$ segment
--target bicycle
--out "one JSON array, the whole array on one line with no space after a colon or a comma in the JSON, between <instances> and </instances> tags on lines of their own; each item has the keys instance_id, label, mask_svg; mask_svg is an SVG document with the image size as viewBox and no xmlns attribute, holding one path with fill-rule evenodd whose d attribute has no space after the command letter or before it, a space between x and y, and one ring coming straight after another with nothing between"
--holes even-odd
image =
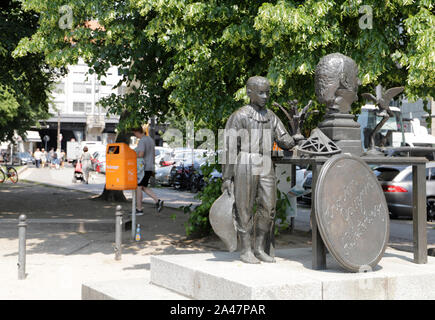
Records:
<instances>
[{"instance_id":1,"label":"bicycle","mask_svg":"<svg viewBox=\"0 0 435 320\"><path fill-rule=\"evenodd\" d=\"M5 172L3 168L0 164L0 183L2 183L6 181L8 179L10 179L12 183L17 183L18 181L18 174L17 170L14 167L10 166L6 166L6 170Z\"/></svg>"}]
</instances>

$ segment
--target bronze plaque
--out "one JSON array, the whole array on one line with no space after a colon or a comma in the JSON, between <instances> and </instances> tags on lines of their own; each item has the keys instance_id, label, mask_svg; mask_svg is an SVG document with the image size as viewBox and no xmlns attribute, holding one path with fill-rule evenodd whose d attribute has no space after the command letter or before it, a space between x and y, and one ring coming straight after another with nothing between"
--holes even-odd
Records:
<instances>
[{"instance_id":1,"label":"bronze plaque","mask_svg":"<svg viewBox=\"0 0 435 320\"><path fill-rule=\"evenodd\" d=\"M354 272L358 272L370 270L377 265L384 253L389 237L389 213L385 197L375 175L366 163L361 158L345 154L331 157L321 168L315 188L315 211L318 227L322 238L329 251L340 264L346 269Z\"/></svg>"}]
</instances>

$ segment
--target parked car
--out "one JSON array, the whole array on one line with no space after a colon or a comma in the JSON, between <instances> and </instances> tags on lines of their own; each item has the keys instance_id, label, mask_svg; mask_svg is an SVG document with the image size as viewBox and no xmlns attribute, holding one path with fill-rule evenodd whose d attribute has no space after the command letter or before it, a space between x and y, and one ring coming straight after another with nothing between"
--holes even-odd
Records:
<instances>
[{"instance_id":1,"label":"parked car","mask_svg":"<svg viewBox=\"0 0 435 320\"><path fill-rule=\"evenodd\" d=\"M206 155L206 150L193 149L185 148L177 148L173 149L167 148L160 148L164 151L162 152L159 151L159 155L164 154L160 158L159 164L156 160L155 168L155 181L159 184L165 186L173 186L174 178L174 170L171 176L171 171L175 165L180 166L181 162L186 166L192 165L192 152L193 154L193 163L204 163L206 160L205 153ZM156 147L156 158L157 159L157 149L161 147ZM168 151L172 151L169 153Z\"/></svg>"},{"instance_id":2,"label":"parked car","mask_svg":"<svg viewBox=\"0 0 435 320\"><path fill-rule=\"evenodd\" d=\"M163 186L172 186L173 183L171 175L171 171L176 162L180 162L188 158L188 149L189 151L190 159L192 154L191 149L180 148L174 149L165 148L159 151L157 156L157 148L156 151L155 174L155 182Z\"/></svg>"},{"instance_id":3,"label":"parked car","mask_svg":"<svg viewBox=\"0 0 435 320\"><path fill-rule=\"evenodd\" d=\"M155 179L156 183L161 185L164 186L171 186L171 179L170 175L173 165L166 165L164 166L156 166L155 173Z\"/></svg>"},{"instance_id":4,"label":"parked car","mask_svg":"<svg viewBox=\"0 0 435 320\"><path fill-rule=\"evenodd\" d=\"M191 149L181 148L176 148L178 149L174 149L171 153L167 153L161 156L159 155L159 161L157 164L157 155L156 157L156 161L155 165L157 170L158 167L172 167L176 162L183 161L187 159L192 158L192 153Z\"/></svg>"},{"instance_id":5,"label":"parked car","mask_svg":"<svg viewBox=\"0 0 435 320\"><path fill-rule=\"evenodd\" d=\"M20 165L35 164L35 160L33 156L28 152L19 152L14 154L12 159L14 165Z\"/></svg>"},{"instance_id":6,"label":"parked car","mask_svg":"<svg viewBox=\"0 0 435 320\"><path fill-rule=\"evenodd\" d=\"M93 170L97 172L105 174L106 170L106 155L104 152L100 152L96 151L98 152L94 152L92 156L93 157L92 164Z\"/></svg>"},{"instance_id":7,"label":"parked car","mask_svg":"<svg viewBox=\"0 0 435 320\"><path fill-rule=\"evenodd\" d=\"M303 180L302 187L307 191L311 191L312 185L312 171L306 171L305 175L305 179ZM307 192L307 193L298 198L298 199L304 203L309 204L311 204L311 192Z\"/></svg>"},{"instance_id":8,"label":"parked car","mask_svg":"<svg viewBox=\"0 0 435 320\"><path fill-rule=\"evenodd\" d=\"M156 169L161 166L162 166L162 162L169 161L172 157L173 152L171 148L159 147L155 147L155 165ZM168 165L170 164L165 164Z\"/></svg>"},{"instance_id":9,"label":"parked car","mask_svg":"<svg viewBox=\"0 0 435 320\"><path fill-rule=\"evenodd\" d=\"M401 216L412 218L413 201L412 182L412 166L384 166L375 167L374 172L378 179L382 187L392 219ZM426 190L427 210L428 220L432 220L435 216L435 162L428 162L426 165Z\"/></svg>"}]
</instances>

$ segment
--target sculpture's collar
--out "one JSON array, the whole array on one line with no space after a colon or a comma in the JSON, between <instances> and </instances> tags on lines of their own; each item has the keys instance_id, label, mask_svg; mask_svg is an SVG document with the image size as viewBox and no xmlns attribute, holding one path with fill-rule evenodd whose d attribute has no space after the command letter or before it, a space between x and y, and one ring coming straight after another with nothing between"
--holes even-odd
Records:
<instances>
[{"instance_id":1,"label":"sculpture's collar","mask_svg":"<svg viewBox=\"0 0 435 320\"><path fill-rule=\"evenodd\" d=\"M262 109L258 107L250 105L248 105L248 117L258 122L265 123L270 121L268 113L268 110L265 108Z\"/></svg>"}]
</instances>

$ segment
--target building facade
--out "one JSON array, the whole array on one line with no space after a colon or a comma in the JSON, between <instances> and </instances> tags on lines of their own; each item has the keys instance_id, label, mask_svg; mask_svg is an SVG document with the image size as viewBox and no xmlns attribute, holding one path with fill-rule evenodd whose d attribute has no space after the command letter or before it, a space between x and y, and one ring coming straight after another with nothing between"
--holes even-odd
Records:
<instances>
[{"instance_id":1,"label":"building facade","mask_svg":"<svg viewBox=\"0 0 435 320\"><path fill-rule=\"evenodd\" d=\"M51 118L40 122L41 126L39 133L42 139L40 146L45 148L45 142L44 137L48 135L47 148L56 148L58 136L60 137L62 149L66 149L66 142L74 139L77 141L101 141L104 143L109 143L114 142L115 136L115 128L119 121L119 116L115 115L108 116L106 111L98 102L101 98L109 96L113 93L117 95L125 93L125 85L115 89L113 88L121 78L116 67L112 67L106 72L107 76L99 80L95 74L88 74L89 67L81 60L79 64L68 67L68 74L57 82L54 90L52 93L53 101L50 107Z\"/></svg>"}]
</instances>

